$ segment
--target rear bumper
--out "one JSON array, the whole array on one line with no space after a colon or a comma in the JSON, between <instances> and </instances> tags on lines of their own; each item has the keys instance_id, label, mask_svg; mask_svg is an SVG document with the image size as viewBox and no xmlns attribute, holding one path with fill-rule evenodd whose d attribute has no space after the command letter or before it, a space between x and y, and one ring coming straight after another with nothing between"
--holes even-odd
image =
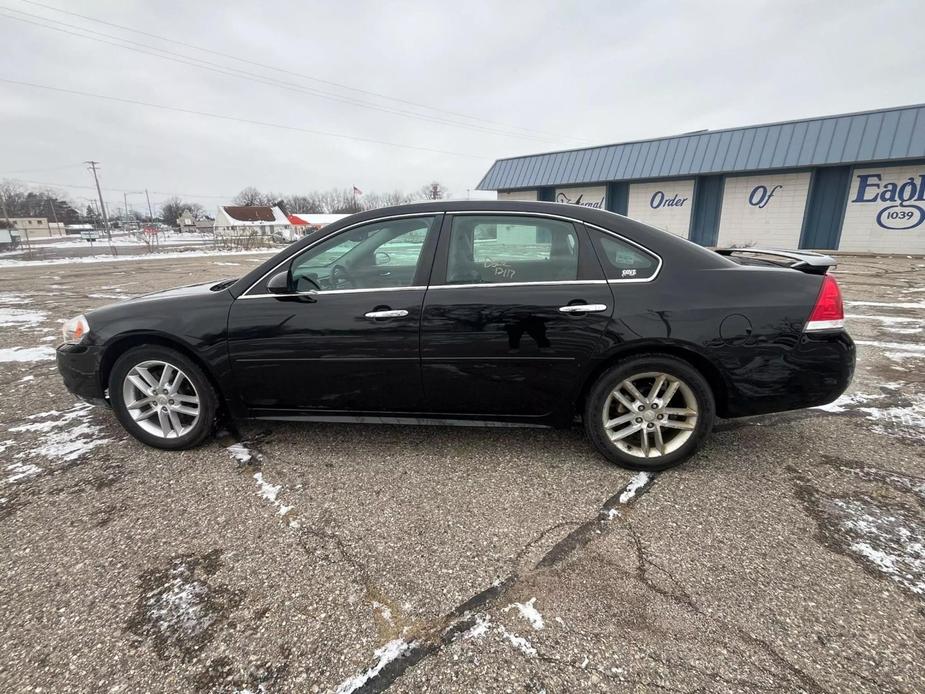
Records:
<instances>
[{"instance_id":1,"label":"rear bumper","mask_svg":"<svg viewBox=\"0 0 925 694\"><path fill-rule=\"evenodd\" d=\"M79 398L91 403L108 405L103 388L100 381L99 372L102 350L98 347L91 345L75 345L61 344L56 351L56 358L58 370L62 377L67 390Z\"/></svg>"},{"instance_id":2,"label":"rear bumper","mask_svg":"<svg viewBox=\"0 0 925 694\"><path fill-rule=\"evenodd\" d=\"M731 380L725 410L719 414L725 417L749 416L824 405L836 399L848 388L854 375L856 352L854 342L845 331L836 331L801 334L798 344L789 349L773 348L759 349L750 361L729 372Z\"/></svg>"}]
</instances>

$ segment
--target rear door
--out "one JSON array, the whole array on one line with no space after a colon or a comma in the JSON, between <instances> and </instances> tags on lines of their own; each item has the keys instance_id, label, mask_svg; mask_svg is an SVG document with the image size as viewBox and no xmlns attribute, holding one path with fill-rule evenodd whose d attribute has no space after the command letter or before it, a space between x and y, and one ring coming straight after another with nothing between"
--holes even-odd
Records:
<instances>
[{"instance_id":1,"label":"rear door","mask_svg":"<svg viewBox=\"0 0 925 694\"><path fill-rule=\"evenodd\" d=\"M429 214L378 220L344 230L306 249L287 264L296 294L276 295L266 290L266 278L237 298L229 314L229 349L239 394L253 415L286 413L305 414L415 413L421 410L423 403L419 357L419 332L421 312L441 215Z\"/></svg>"},{"instance_id":2,"label":"rear door","mask_svg":"<svg viewBox=\"0 0 925 694\"><path fill-rule=\"evenodd\" d=\"M439 414L475 416L507 415L537 419L570 412L583 369L601 345L602 334L612 312L612 295L582 226L565 219L539 215L492 213L458 213L446 215L437 251L432 281L424 301L421 328L422 373L427 410Z\"/></svg>"}]
</instances>

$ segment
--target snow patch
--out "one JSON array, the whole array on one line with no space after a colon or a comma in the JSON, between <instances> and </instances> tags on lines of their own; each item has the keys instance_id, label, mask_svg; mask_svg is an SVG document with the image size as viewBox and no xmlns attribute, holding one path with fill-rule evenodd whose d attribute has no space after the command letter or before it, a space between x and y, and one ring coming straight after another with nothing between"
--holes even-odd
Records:
<instances>
[{"instance_id":1,"label":"snow patch","mask_svg":"<svg viewBox=\"0 0 925 694\"><path fill-rule=\"evenodd\" d=\"M55 350L49 346L29 347L31 348L22 347L4 348L0 349L0 362L31 362L49 360L55 358Z\"/></svg>"},{"instance_id":2,"label":"snow patch","mask_svg":"<svg viewBox=\"0 0 925 694\"><path fill-rule=\"evenodd\" d=\"M861 340L855 340L855 344L878 347L883 349L898 350L907 353L916 353L925 355L925 344L918 343L888 342Z\"/></svg>"},{"instance_id":3,"label":"snow patch","mask_svg":"<svg viewBox=\"0 0 925 694\"><path fill-rule=\"evenodd\" d=\"M651 482L654 477L653 473L645 472L638 472L632 477L622 493L620 494L619 501L620 504L627 504L635 497L638 492Z\"/></svg>"},{"instance_id":4,"label":"snow patch","mask_svg":"<svg viewBox=\"0 0 925 694\"><path fill-rule=\"evenodd\" d=\"M886 324L919 323L923 321L918 318L880 315L846 314L844 318L852 320L874 320L882 322Z\"/></svg>"},{"instance_id":5,"label":"snow patch","mask_svg":"<svg viewBox=\"0 0 925 694\"><path fill-rule=\"evenodd\" d=\"M249 464L254 457L253 452L243 443L236 443L226 448L226 449L237 461L243 465Z\"/></svg>"},{"instance_id":6,"label":"snow patch","mask_svg":"<svg viewBox=\"0 0 925 694\"><path fill-rule=\"evenodd\" d=\"M39 311L35 311L13 308L2 307L0 310L0 327L7 327L14 326L18 327L33 326L39 325L45 321L46 317L46 313Z\"/></svg>"},{"instance_id":7,"label":"snow patch","mask_svg":"<svg viewBox=\"0 0 925 694\"><path fill-rule=\"evenodd\" d=\"M277 254L281 248L269 249L233 251L225 250L177 252L153 252L148 254L138 255L110 256L92 256L39 260L0 259L0 267L35 266L65 265L69 264L102 263L147 260L158 260L215 256L267 254Z\"/></svg>"},{"instance_id":8,"label":"snow patch","mask_svg":"<svg viewBox=\"0 0 925 694\"><path fill-rule=\"evenodd\" d=\"M850 306L861 306L884 307L891 308L914 309L920 309L925 308L925 302L886 302L864 301L844 301L845 305Z\"/></svg>"},{"instance_id":9,"label":"snow patch","mask_svg":"<svg viewBox=\"0 0 925 694\"><path fill-rule=\"evenodd\" d=\"M843 395L832 402L824 405L816 406L812 408L834 413L844 412L849 410L851 405L856 405L864 403L872 399L873 396L859 393Z\"/></svg>"},{"instance_id":10,"label":"snow patch","mask_svg":"<svg viewBox=\"0 0 925 694\"><path fill-rule=\"evenodd\" d=\"M277 498L282 485L273 485L264 480L262 472L257 472L253 476L257 483L258 487L258 492L262 497L275 505L278 504Z\"/></svg>"},{"instance_id":11,"label":"snow patch","mask_svg":"<svg viewBox=\"0 0 925 694\"><path fill-rule=\"evenodd\" d=\"M475 638L480 638L484 636L492 626L489 618L485 615L480 615L476 616L476 623L461 635L462 640L467 640Z\"/></svg>"},{"instance_id":12,"label":"snow patch","mask_svg":"<svg viewBox=\"0 0 925 694\"><path fill-rule=\"evenodd\" d=\"M65 411L56 410L30 415L29 420L40 420L12 427L8 431L15 433L40 433L39 441L30 441L28 447L14 456L17 462L37 457L43 457L53 462L64 463L76 460L101 445L107 443L111 440L102 436L102 428L91 423L89 418L93 409L91 405L80 403ZM34 475L41 469L30 463L16 462L6 468L7 476L6 482L15 482ZM31 470L26 474L22 473L27 469Z\"/></svg>"},{"instance_id":13,"label":"snow patch","mask_svg":"<svg viewBox=\"0 0 925 694\"><path fill-rule=\"evenodd\" d=\"M544 627L544 621L541 613L535 607L536 598L534 597L525 603L513 603L502 610L506 612L514 608L518 610L520 616L531 624L534 630L542 630Z\"/></svg>"},{"instance_id":14,"label":"snow patch","mask_svg":"<svg viewBox=\"0 0 925 694\"><path fill-rule=\"evenodd\" d=\"M377 664L360 674L345 680L336 687L335 694L351 694L365 685L369 680L378 675L381 670L393 661L405 655L409 650L415 646L414 642L407 642L402 639L395 639L385 644L374 652L374 657L378 659Z\"/></svg>"},{"instance_id":15,"label":"snow patch","mask_svg":"<svg viewBox=\"0 0 925 694\"><path fill-rule=\"evenodd\" d=\"M503 637L509 641L512 645L529 657L534 657L537 655L537 651L527 639L508 631L503 625L499 625L498 628Z\"/></svg>"},{"instance_id":16,"label":"snow patch","mask_svg":"<svg viewBox=\"0 0 925 694\"><path fill-rule=\"evenodd\" d=\"M835 500L834 504L840 516L840 526L848 536L848 550L901 586L916 594L925 596L925 546L922 539L925 528L914 518L898 511L889 511L879 507L869 500Z\"/></svg>"}]
</instances>

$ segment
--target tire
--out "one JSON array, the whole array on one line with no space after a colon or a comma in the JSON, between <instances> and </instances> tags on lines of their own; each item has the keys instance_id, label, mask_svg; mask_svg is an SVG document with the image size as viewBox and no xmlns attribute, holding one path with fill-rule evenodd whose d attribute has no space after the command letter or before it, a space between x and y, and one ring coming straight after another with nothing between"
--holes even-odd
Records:
<instances>
[{"instance_id":1,"label":"tire","mask_svg":"<svg viewBox=\"0 0 925 694\"><path fill-rule=\"evenodd\" d=\"M699 371L683 360L663 353L628 358L607 369L595 382L586 400L583 420L587 434L596 449L608 460L622 467L634 470L657 471L679 465L695 453L712 428L715 415L715 401L710 387ZM625 386L627 379L644 400L639 400ZM655 397L649 398L657 380L665 376Z\"/></svg>"},{"instance_id":2,"label":"tire","mask_svg":"<svg viewBox=\"0 0 925 694\"><path fill-rule=\"evenodd\" d=\"M131 348L117 359L109 376L109 394L114 413L124 428L135 438L151 447L168 450L181 450L198 446L213 431L218 401L214 388L199 366L179 351L159 345L150 345ZM127 405L144 402L148 403L130 409ZM149 388L152 384L159 392L152 395ZM167 423L166 431L161 417L162 413ZM160 379L167 370L167 381ZM139 385L145 385L144 393Z\"/></svg>"}]
</instances>

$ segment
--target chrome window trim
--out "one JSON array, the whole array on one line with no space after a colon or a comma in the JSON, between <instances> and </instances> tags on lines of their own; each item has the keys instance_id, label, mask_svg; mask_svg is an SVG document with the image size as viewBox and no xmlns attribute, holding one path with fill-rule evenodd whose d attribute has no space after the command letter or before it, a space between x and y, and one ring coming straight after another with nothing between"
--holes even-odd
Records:
<instances>
[{"instance_id":1,"label":"chrome window trim","mask_svg":"<svg viewBox=\"0 0 925 694\"><path fill-rule=\"evenodd\" d=\"M399 287L365 288L354 288L334 290L312 290L304 292L296 292L284 294L272 294L268 293L247 295L248 294L240 295L239 299L285 298L290 298L302 296L316 296L346 294L400 291L427 290L426 286L413 285L415 286Z\"/></svg>"},{"instance_id":2,"label":"chrome window trim","mask_svg":"<svg viewBox=\"0 0 925 694\"><path fill-rule=\"evenodd\" d=\"M504 287L530 286L569 285L587 285L608 284L608 280L551 280L549 281L504 282L498 283L480 283L448 284L432 285L427 288L431 289L483 288Z\"/></svg>"},{"instance_id":3,"label":"chrome window trim","mask_svg":"<svg viewBox=\"0 0 925 694\"><path fill-rule=\"evenodd\" d=\"M442 211L422 212L390 215L362 221L346 226L330 236L326 236L287 256L249 286L238 298L279 297L290 297L295 296L299 294L290 294L276 295L267 293L259 294L248 294L251 290L280 268L284 264L291 261L296 256L333 237L358 226L396 219L419 217L437 217L446 213ZM355 290L329 290L325 293L349 291ZM382 289L376 289L368 291L382 291ZM412 287L404 287L401 289L409 289Z\"/></svg>"}]
</instances>

